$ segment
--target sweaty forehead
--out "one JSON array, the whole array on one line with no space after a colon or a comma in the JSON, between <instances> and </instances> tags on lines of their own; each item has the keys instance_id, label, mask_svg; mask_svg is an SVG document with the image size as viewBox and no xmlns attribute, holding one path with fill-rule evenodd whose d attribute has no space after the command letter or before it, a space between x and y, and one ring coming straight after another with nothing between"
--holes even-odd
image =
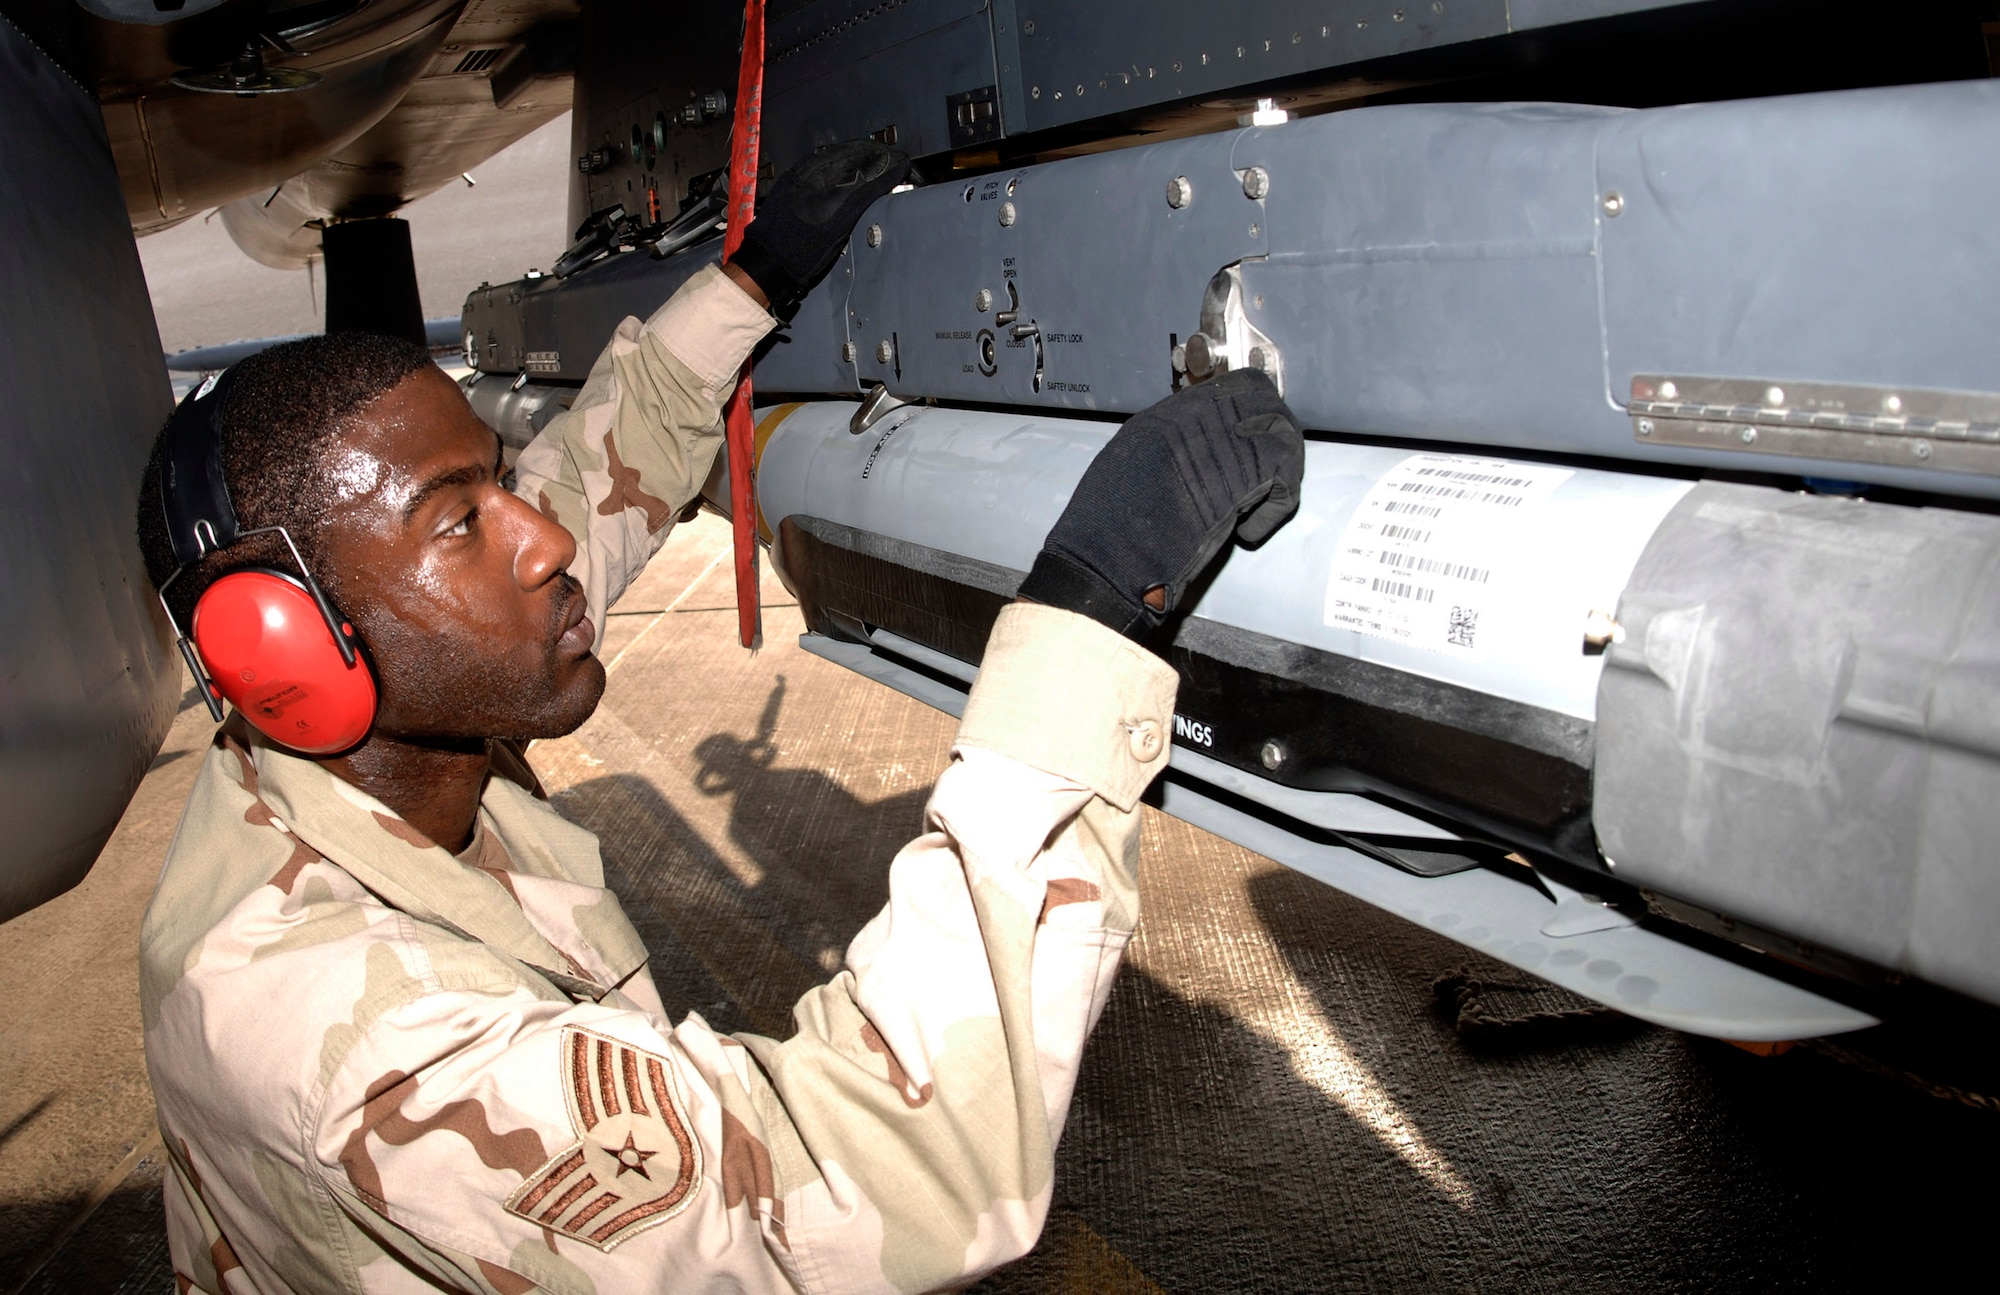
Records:
<instances>
[{"instance_id":1,"label":"sweaty forehead","mask_svg":"<svg viewBox=\"0 0 2000 1295\"><path fill-rule=\"evenodd\" d=\"M428 368L413 374L357 411L326 448L321 465L330 508L400 518L412 499L430 482L444 474L469 468L490 468L496 457L496 434L474 414L457 385L439 369Z\"/></svg>"}]
</instances>

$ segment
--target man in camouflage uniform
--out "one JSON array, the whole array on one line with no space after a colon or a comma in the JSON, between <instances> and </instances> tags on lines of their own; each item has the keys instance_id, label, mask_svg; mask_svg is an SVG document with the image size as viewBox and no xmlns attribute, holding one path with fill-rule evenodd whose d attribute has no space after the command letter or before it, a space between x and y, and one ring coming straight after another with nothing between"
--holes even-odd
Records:
<instances>
[{"instance_id":1,"label":"man in camouflage uniform","mask_svg":"<svg viewBox=\"0 0 2000 1295\"><path fill-rule=\"evenodd\" d=\"M426 363L335 418L316 455L310 564L370 647L382 693L374 729L355 750L320 759L289 752L232 715L200 772L141 934L145 1047L172 1169L165 1193L180 1291L922 1290L969 1281L1032 1246L1051 1200L1052 1161L1080 1058L1136 919L1139 796L1165 763L1176 676L1141 644L1236 528L1260 537L1295 507L1299 434L1262 378L1195 389L1131 421L1085 478L1018 602L1000 616L921 835L891 862L889 903L851 942L842 972L798 1002L789 1040L717 1033L697 1016L669 1023L636 933L605 886L595 839L548 807L511 739L565 731L588 714L604 684L589 630L635 577L708 473L721 438L721 407L749 350L817 276L880 183L878 172L804 256L787 247L783 185L757 217L779 245L696 275L648 320L622 323L571 409L521 454L512 483L501 475L495 441L448 379ZM273 352L241 387L304 358ZM246 514L255 482L230 481Z\"/></svg>"}]
</instances>

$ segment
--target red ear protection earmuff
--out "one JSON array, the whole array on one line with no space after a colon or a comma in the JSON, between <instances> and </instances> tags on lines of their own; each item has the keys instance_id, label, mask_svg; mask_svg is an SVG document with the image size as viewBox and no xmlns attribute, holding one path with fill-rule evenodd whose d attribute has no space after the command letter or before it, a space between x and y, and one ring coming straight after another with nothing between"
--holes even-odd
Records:
<instances>
[{"instance_id":1,"label":"red ear protection earmuff","mask_svg":"<svg viewBox=\"0 0 2000 1295\"><path fill-rule=\"evenodd\" d=\"M332 754L357 744L372 726L378 696L370 668L357 650L352 627L340 618L306 567L289 533L282 526L241 531L222 475L220 427L229 374L204 384L178 407L166 430L161 477L162 502L178 568L158 592L213 718L223 719L221 700L227 699L258 729L282 745L312 755ZM263 568L240 570L217 579L198 599L191 624L193 640L181 629L165 597L166 589L192 564L253 534L279 534L298 567L298 576Z\"/></svg>"},{"instance_id":2,"label":"red ear protection earmuff","mask_svg":"<svg viewBox=\"0 0 2000 1295\"><path fill-rule=\"evenodd\" d=\"M195 609L191 634L216 690L267 735L286 746L314 755L336 752L358 743L372 724L377 698L371 673L363 661L348 665L310 592L300 580L276 571L252 569L225 575L204 592Z\"/></svg>"}]
</instances>

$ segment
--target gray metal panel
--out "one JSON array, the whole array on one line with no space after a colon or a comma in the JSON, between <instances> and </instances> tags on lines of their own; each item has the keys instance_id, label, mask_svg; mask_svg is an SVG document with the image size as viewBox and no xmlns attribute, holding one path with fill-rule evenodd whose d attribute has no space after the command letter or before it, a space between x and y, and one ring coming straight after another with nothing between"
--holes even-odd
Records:
<instances>
[{"instance_id":1,"label":"gray metal panel","mask_svg":"<svg viewBox=\"0 0 2000 1295\"><path fill-rule=\"evenodd\" d=\"M843 347L851 339L847 303L854 272L854 257L864 249L858 238L850 243L821 285L807 297L789 326L776 332L761 348L756 361L755 382L758 389L799 394L849 394L861 391L855 360L847 358Z\"/></svg>"},{"instance_id":2,"label":"gray metal panel","mask_svg":"<svg viewBox=\"0 0 2000 1295\"><path fill-rule=\"evenodd\" d=\"M1508 30L1506 0L1409 1L1347 0L1308 6L1285 0L1243 0L1230 6L1184 0L1180 3L1075 3L1071 0L1017 0L1023 78L1028 88L1027 122L1030 129L1043 129L1179 99L1209 96L1240 98L1246 85L1452 43L1501 35Z\"/></svg>"},{"instance_id":3,"label":"gray metal panel","mask_svg":"<svg viewBox=\"0 0 2000 1295\"><path fill-rule=\"evenodd\" d=\"M642 249L608 256L565 280L544 279L522 300L522 343L531 373L554 380L582 382L619 323L628 316L645 319L695 272L720 258L720 238L665 260L656 260ZM537 368L536 356L544 357L540 363L555 366Z\"/></svg>"},{"instance_id":4,"label":"gray metal panel","mask_svg":"<svg viewBox=\"0 0 2000 1295\"><path fill-rule=\"evenodd\" d=\"M849 304L862 381L887 383L893 390L983 402L1123 412L1142 408L1171 390L1170 334L1193 332L1202 287L1219 265L1266 252L1266 237L1229 164L1235 137L1227 133L938 185L885 199L867 213L851 247L856 271ZM1019 294L1019 326L1039 328L1036 338L1017 338L996 317L1009 306L1008 284ZM1182 174L1192 181L1195 200L1181 211L1168 207L1166 184ZM991 377L979 371L978 337L983 329L995 335L997 364ZM865 245L871 223L882 227L881 247ZM992 310L975 309L981 288L993 294ZM1041 391L1032 384L1038 355L1045 373ZM877 357L884 340L895 348L889 361Z\"/></svg>"},{"instance_id":5,"label":"gray metal panel","mask_svg":"<svg viewBox=\"0 0 2000 1295\"><path fill-rule=\"evenodd\" d=\"M828 74L854 73L856 63L881 52L896 51L907 62L934 52L928 39L968 18L981 17L988 7L984 0L898 0L887 5L876 0L809 0L788 6L768 20L765 58L767 95L785 92Z\"/></svg>"},{"instance_id":6,"label":"gray metal panel","mask_svg":"<svg viewBox=\"0 0 2000 1295\"><path fill-rule=\"evenodd\" d=\"M1311 428L1694 467L1798 472L1987 498L2000 497L2000 475L1739 452L1732 442L1683 447L1640 439L1624 405L1635 372L2000 391L2000 292L1991 291L2000 244L1986 217L2000 196L2000 89L1978 82L1636 112L1553 105L1423 105L1362 109L1275 126L1167 142L931 186L883 199L861 218L848 263L812 294L789 335L760 360L759 390L822 393L882 382L900 395L1123 415L1148 406L1171 390L1170 339L1196 330L1204 289L1217 269L1240 262L1246 313L1282 354L1286 397ZM620 309L587 309L562 337L563 376L579 378L621 313L645 313L688 271L682 258L657 263L629 253L525 304L529 310L565 311L568 293L615 295ZM1013 283L1029 338L997 322ZM1269 176L1266 197L1248 199L1240 173L1255 165ZM1189 179L1193 201L1175 209L1165 195L1176 176ZM1620 215L1605 215L1604 189L1620 184ZM994 339L992 371L981 363L981 331Z\"/></svg>"},{"instance_id":7,"label":"gray metal panel","mask_svg":"<svg viewBox=\"0 0 2000 1295\"><path fill-rule=\"evenodd\" d=\"M1625 404L1634 374L1722 376L1999 391L2000 227L1983 216L2000 205L2000 84L1975 82L1699 105L1628 115L1606 123L1599 143L1596 188L1623 199L1616 219L1602 219L1605 337L1610 399Z\"/></svg>"},{"instance_id":8,"label":"gray metal panel","mask_svg":"<svg viewBox=\"0 0 2000 1295\"><path fill-rule=\"evenodd\" d=\"M483 372L517 372L520 364L506 365L505 346L516 335L521 356L543 358L527 365L538 379L581 383L619 323L628 316L645 320L697 271L719 260L723 240L719 237L659 261L641 249L609 256L563 281L547 278L532 282L513 307L508 303L516 285L477 290L468 300L465 326L479 338L497 338L496 361L480 360ZM845 285L851 275L846 253L824 283L806 299L790 327L775 333L758 364L758 386L790 392L849 393L859 390L852 364L842 360L841 343L846 340Z\"/></svg>"},{"instance_id":9,"label":"gray metal panel","mask_svg":"<svg viewBox=\"0 0 2000 1295\"><path fill-rule=\"evenodd\" d=\"M1600 686L1594 797L1599 842L1621 878L1729 916L1992 1000L2000 996L2000 853L2000 520L1991 516L1802 496L1744 486L1702 483L1669 514L1640 560L1618 609L1625 638L1611 649Z\"/></svg>"},{"instance_id":10,"label":"gray metal panel","mask_svg":"<svg viewBox=\"0 0 2000 1295\"><path fill-rule=\"evenodd\" d=\"M1641 1019L1695 1033L1739 1040L1788 1040L1856 1030L1876 1023L1866 1013L1637 926L1557 935L1547 934L1559 906L1531 881L1481 869L1425 879L1290 828L1281 817L1257 817L1211 793L1198 776L1212 763L1175 748L1159 789L1163 810L1403 918ZM962 712L965 695L961 687L927 676L869 647L806 634L801 647L955 716Z\"/></svg>"},{"instance_id":11,"label":"gray metal panel","mask_svg":"<svg viewBox=\"0 0 2000 1295\"><path fill-rule=\"evenodd\" d=\"M465 356L472 367L487 373L517 373L521 371L524 350L522 297L538 281L522 279L498 285L482 284L469 295L464 304L461 319L461 333L471 335Z\"/></svg>"},{"instance_id":12,"label":"gray metal panel","mask_svg":"<svg viewBox=\"0 0 2000 1295\"><path fill-rule=\"evenodd\" d=\"M172 407L157 329L96 102L8 24L0 21L0 166L15 179L0 201L0 384L9 393L0 432L10 476L8 506L0 511L0 605L7 608L0 654L0 920L73 886L87 871L150 763L174 714L182 668L160 633L160 616L136 551L133 502L152 438Z\"/></svg>"},{"instance_id":13,"label":"gray metal panel","mask_svg":"<svg viewBox=\"0 0 2000 1295\"><path fill-rule=\"evenodd\" d=\"M1507 5L1510 30L1524 31L1674 6L1654 0L1509 0Z\"/></svg>"},{"instance_id":14,"label":"gray metal panel","mask_svg":"<svg viewBox=\"0 0 2000 1295\"><path fill-rule=\"evenodd\" d=\"M953 147L947 96L996 84L993 35L983 0L943 0L887 6L850 1L815 5L772 26L760 147L787 163L823 145L894 129L896 145L914 156L948 152ZM799 21L809 15L815 20L809 27Z\"/></svg>"},{"instance_id":15,"label":"gray metal panel","mask_svg":"<svg viewBox=\"0 0 2000 1295\"><path fill-rule=\"evenodd\" d=\"M1242 269L1250 319L1277 342L1284 357L1287 398L1319 427L1392 435L1604 453L1606 436L1629 442L1632 433L1603 400L1591 172L1596 132L1615 110L1555 105L1444 106L1356 112L1238 135L1233 167L1262 166L1271 178L1263 207L1273 250L1268 261Z\"/></svg>"}]
</instances>

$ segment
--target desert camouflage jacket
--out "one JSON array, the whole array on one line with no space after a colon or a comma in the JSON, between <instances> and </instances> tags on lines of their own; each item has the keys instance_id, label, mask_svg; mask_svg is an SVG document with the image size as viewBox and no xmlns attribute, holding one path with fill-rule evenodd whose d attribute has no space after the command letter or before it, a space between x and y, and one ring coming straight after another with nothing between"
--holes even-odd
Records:
<instances>
[{"instance_id":1,"label":"desert camouflage jacket","mask_svg":"<svg viewBox=\"0 0 2000 1295\"><path fill-rule=\"evenodd\" d=\"M635 931L604 884L595 838L553 813L518 760L497 759L470 848L455 857L319 765L275 749L232 717L200 772L141 933L146 1052L172 1169L166 1189L171 1248L181 1291L913 1291L963 1283L1031 1246L1051 1199L1052 1161L1079 1059L1135 920L1138 796L1163 765L1175 678L1162 662L1091 621L1050 608L1017 604L1003 612L920 835L890 863L890 901L851 942L842 972L796 1004L792 1038L717 1034L696 1015L668 1023ZM630 581L709 468L730 375L763 328L731 284L704 274L645 324L621 327L576 405L521 457L522 487L576 532L594 615Z\"/></svg>"}]
</instances>

